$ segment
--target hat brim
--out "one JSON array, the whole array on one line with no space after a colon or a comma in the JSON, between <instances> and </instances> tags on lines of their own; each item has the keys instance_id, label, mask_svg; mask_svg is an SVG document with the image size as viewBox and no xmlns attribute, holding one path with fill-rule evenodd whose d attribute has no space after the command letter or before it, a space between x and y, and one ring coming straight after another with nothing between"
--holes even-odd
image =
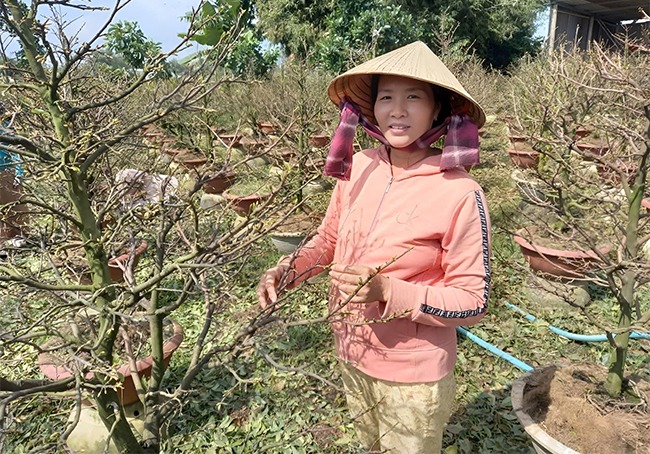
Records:
<instances>
[{"instance_id":1,"label":"hat brim","mask_svg":"<svg viewBox=\"0 0 650 454\"><path fill-rule=\"evenodd\" d=\"M444 88L451 92L450 102L453 113L466 113L479 128L485 123L485 113L479 104L471 97L448 69L425 44L418 41L364 63L333 79L328 88L328 95L331 101L338 106L345 97L358 105L365 118L376 124L372 102L372 75L393 75L411 78Z\"/></svg>"}]
</instances>

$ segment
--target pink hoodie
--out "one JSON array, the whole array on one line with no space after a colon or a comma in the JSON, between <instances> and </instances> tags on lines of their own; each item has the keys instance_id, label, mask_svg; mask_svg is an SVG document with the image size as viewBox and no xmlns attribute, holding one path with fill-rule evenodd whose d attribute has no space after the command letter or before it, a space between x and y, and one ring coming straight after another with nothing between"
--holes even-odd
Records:
<instances>
[{"instance_id":1,"label":"pink hoodie","mask_svg":"<svg viewBox=\"0 0 650 454\"><path fill-rule=\"evenodd\" d=\"M439 170L440 155L425 158L393 178L386 150L384 146L355 154L350 181L339 181L333 192L327 213L315 237L297 253L293 265L301 281L322 270L315 266L325 266L331 263L364 265L374 267L388 265L381 272L390 278L390 296L386 302L340 306L340 293L331 290L329 300L330 313L335 313L332 324L338 357L369 375L383 380L405 383L425 383L439 380L453 370L456 358L456 326L475 324L485 315L490 285L490 224L484 195L479 185L463 169Z\"/></svg>"}]
</instances>

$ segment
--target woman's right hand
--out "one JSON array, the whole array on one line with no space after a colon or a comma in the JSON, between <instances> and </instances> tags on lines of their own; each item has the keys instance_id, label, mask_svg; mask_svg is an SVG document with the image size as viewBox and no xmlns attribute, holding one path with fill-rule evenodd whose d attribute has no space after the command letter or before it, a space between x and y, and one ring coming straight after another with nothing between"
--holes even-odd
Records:
<instances>
[{"instance_id":1,"label":"woman's right hand","mask_svg":"<svg viewBox=\"0 0 650 454\"><path fill-rule=\"evenodd\" d=\"M267 306L276 302L278 298L278 286L283 276L289 271L289 264L278 264L278 265L267 270L262 276L257 289L258 300L262 309L266 308Z\"/></svg>"}]
</instances>

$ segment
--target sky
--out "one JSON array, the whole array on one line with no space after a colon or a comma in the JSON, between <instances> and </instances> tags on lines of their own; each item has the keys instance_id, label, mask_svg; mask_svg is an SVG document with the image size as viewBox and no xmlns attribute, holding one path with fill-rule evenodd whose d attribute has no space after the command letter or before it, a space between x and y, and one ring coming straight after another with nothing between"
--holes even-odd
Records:
<instances>
[{"instance_id":1,"label":"sky","mask_svg":"<svg viewBox=\"0 0 650 454\"><path fill-rule=\"evenodd\" d=\"M163 52L169 50L179 42L178 34L186 31L188 23L180 19L183 15L199 4L199 0L131 0L117 15L114 21L137 21L145 35L155 42L161 43ZM109 16L109 11L89 12L63 7L56 7L66 15L64 20L71 22L66 34L71 35L78 31L80 42L89 39L106 20ZM107 0L72 0L77 4L81 4L106 7L110 8L116 2ZM181 53L180 57L191 53L197 49L190 49ZM42 12L49 12L44 8Z\"/></svg>"},{"instance_id":2,"label":"sky","mask_svg":"<svg viewBox=\"0 0 650 454\"><path fill-rule=\"evenodd\" d=\"M178 34L186 31L188 23L179 19L185 14L198 5L199 0L133 0L117 14L115 21L137 21L145 35L154 41L162 44L164 52L179 42ZM70 12L70 17L79 17L78 24L85 23L80 34L80 38L91 36L93 31L103 23L108 16L108 12L81 13ZM114 2L103 0L92 0L93 5L110 7Z\"/></svg>"}]
</instances>

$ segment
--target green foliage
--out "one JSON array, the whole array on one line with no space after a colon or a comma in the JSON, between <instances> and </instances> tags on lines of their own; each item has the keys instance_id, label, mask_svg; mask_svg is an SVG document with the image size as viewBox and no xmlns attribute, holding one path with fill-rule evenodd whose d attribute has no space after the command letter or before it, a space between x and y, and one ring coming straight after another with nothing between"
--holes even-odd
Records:
<instances>
[{"instance_id":1,"label":"green foliage","mask_svg":"<svg viewBox=\"0 0 650 454\"><path fill-rule=\"evenodd\" d=\"M146 63L158 54L161 50L160 44L153 41L145 36L136 21L120 21L110 25L106 34L106 47L113 52L119 55L134 69L143 69Z\"/></svg>"},{"instance_id":2,"label":"green foliage","mask_svg":"<svg viewBox=\"0 0 650 454\"><path fill-rule=\"evenodd\" d=\"M523 55L536 53L540 43L532 38L535 28L535 18L546 2L539 0L521 0L514 4L501 1L496 4L491 0L475 0L471 2L435 2L404 0L396 2L377 0L326 2L294 2L286 0L261 0L257 2L260 19L259 27L270 41L281 44L286 52L302 59L311 58L333 71L338 72L370 56L384 53L416 39L426 42L438 53L453 53L460 56L469 47L487 67L505 68Z\"/></svg>"},{"instance_id":3,"label":"green foliage","mask_svg":"<svg viewBox=\"0 0 650 454\"><path fill-rule=\"evenodd\" d=\"M231 51L225 60L224 67L237 75L252 77L262 77L268 75L277 62L279 55L279 49L263 49L259 32L251 28L248 28L240 33Z\"/></svg>"},{"instance_id":4,"label":"green foliage","mask_svg":"<svg viewBox=\"0 0 650 454\"><path fill-rule=\"evenodd\" d=\"M184 19L192 24L193 32L188 35L191 40L208 47L208 52L200 51L197 56L207 55L211 59L209 50L220 43L226 33L232 35L233 41L230 49L223 62L223 67L239 76L260 77L265 76L275 64L279 53L277 49L263 48L261 32L252 24L253 16L253 7L248 0L226 0L208 2L204 3L202 9L196 13L190 12L185 14Z\"/></svg>"},{"instance_id":5,"label":"green foliage","mask_svg":"<svg viewBox=\"0 0 650 454\"><path fill-rule=\"evenodd\" d=\"M257 0L255 4L259 19L259 26L265 37L274 43L280 44L287 55L294 55L301 59L308 57L316 47L318 42L325 31L326 20L335 8L335 3L331 0L321 1L299 0Z\"/></svg>"},{"instance_id":6,"label":"green foliage","mask_svg":"<svg viewBox=\"0 0 650 454\"><path fill-rule=\"evenodd\" d=\"M191 35L191 40L206 46L216 46L221 40L224 33L228 32L234 28L237 22L239 16L240 0L224 0L222 1L208 1L204 3L201 9L195 16L194 12L186 13L185 20L189 21L196 28ZM180 35L184 37L185 33Z\"/></svg>"},{"instance_id":7,"label":"green foliage","mask_svg":"<svg viewBox=\"0 0 650 454\"><path fill-rule=\"evenodd\" d=\"M364 61L378 54L384 53L418 39L424 32L422 25L409 13L405 11L400 5L388 4L382 0L366 0L355 2L338 2L334 10L325 21L327 31L317 43L317 51L313 57L328 70L337 73L344 71L354 62Z\"/></svg>"}]
</instances>

